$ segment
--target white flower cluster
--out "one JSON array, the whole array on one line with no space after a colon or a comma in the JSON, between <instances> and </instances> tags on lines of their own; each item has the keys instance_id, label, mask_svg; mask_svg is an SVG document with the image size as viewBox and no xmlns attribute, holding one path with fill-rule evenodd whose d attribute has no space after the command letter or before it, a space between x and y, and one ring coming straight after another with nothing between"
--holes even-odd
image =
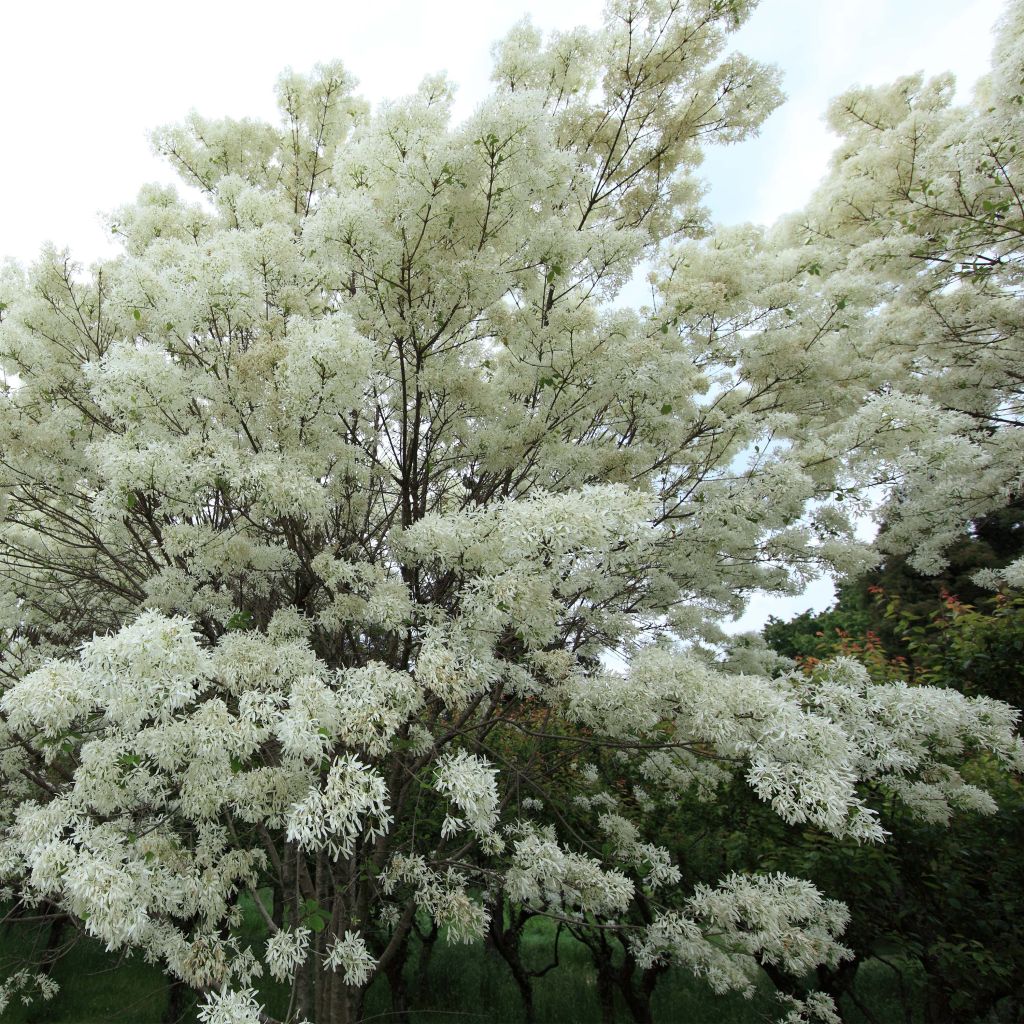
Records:
<instances>
[{"instance_id":1,"label":"white flower cluster","mask_svg":"<svg viewBox=\"0 0 1024 1024\"><path fill-rule=\"evenodd\" d=\"M925 813L936 818L936 801L943 796L963 806L985 809L986 801L977 790L966 785L947 760L963 757L969 743L989 751L1009 768L1024 766L1024 745L1015 732L1017 713L1003 703L985 698L966 698L955 690L893 684L873 686L862 666L844 659L822 667L810 680L799 674L774 679L726 674L692 656L654 648L635 658L628 677L607 672L595 677L576 677L559 688L566 713L586 725L622 735L645 735L663 741L655 729L670 721L673 741L683 750L677 758L663 751L645 761L645 772L659 771L662 781L689 785L689 767L705 745L743 770L752 788L790 823L810 822L836 835L876 841L885 836L874 811L866 807L856 788L860 781L887 783Z\"/></svg>"},{"instance_id":2,"label":"white flower cluster","mask_svg":"<svg viewBox=\"0 0 1024 1024\"><path fill-rule=\"evenodd\" d=\"M621 872L604 869L596 859L564 849L557 841L553 827L521 823L509 831L512 836L512 865L505 873L505 889L512 900L541 910L548 908L574 915L591 914L608 917L624 912L634 895L633 885Z\"/></svg>"},{"instance_id":3,"label":"white flower cluster","mask_svg":"<svg viewBox=\"0 0 1024 1024\"><path fill-rule=\"evenodd\" d=\"M464 820L448 815L443 825L442 834L454 834L468 825L478 836L484 837L494 833L498 814L497 770L483 757L463 750L443 753L435 765L435 779L434 788L449 799L463 813Z\"/></svg>"},{"instance_id":4,"label":"white flower cluster","mask_svg":"<svg viewBox=\"0 0 1024 1024\"><path fill-rule=\"evenodd\" d=\"M198 1009L198 1020L203 1024L261 1024L262 1020L261 1006L257 1000L255 991L249 988L240 990L224 989L208 993L205 1000Z\"/></svg>"},{"instance_id":5,"label":"white flower cluster","mask_svg":"<svg viewBox=\"0 0 1024 1024\"><path fill-rule=\"evenodd\" d=\"M668 961L681 964L707 980L715 992L736 991L752 996L757 969L756 956L801 976L820 964L834 965L851 954L836 940L850 917L844 904L823 898L811 883L783 875L745 876L733 874L714 887L698 886L683 912L668 912L658 917L633 944L634 956L645 966Z\"/></svg>"},{"instance_id":6,"label":"white flower cluster","mask_svg":"<svg viewBox=\"0 0 1024 1024\"><path fill-rule=\"evenodd\" d=\"M394 854L381 876L382 887L386 895L392 895L401 884L412 886L415 903L440 926L446 928L446 941L468 943L483 939L489 918L486 908L471 897L468 890L468 879L460 872L451 868L443 873L430 869L422 857Z\"/></svg>"},{"instance_id":7,"label":"white flower cluster","mask_svg":"<svg viewBox=\"0 0 1024 1024\"><path fill-rule=\"evenodd\" d=\"M441 626L430 626L425 629L416 659L415 674L419 685L442 699L447 707L457 711L466 707L471 699L491 686L500 678L501 667L491 652L493 635L464 629L457 624L448 624Z\"/></svg>"},{"instance_id":8,"label":"white flower cluster","mask_svg":"<svg viewBox=\"0 0 1024 1024\"><path fill-rule=\"evenodd\" d=\"M14 997L18 996L24 1005L30 1005L37 997L43 1001L51 1000L60 990L60 985L47 974L35 973L23 968L8 975L0 984L0 1015L6 1010Z\"/></svg>"},{"instance_id":9,"label":"white flower cluster","mask_svg":"<svg viewBox=\"0 0 1024 1024\"><path fill-rule=\"evenodd\" d=\"M267 940L264 957L264 961L272 977L282 982L292 977L296 969L306 961L309 951L311 931L303 926L292 929L279 929Z\"/></svg>"},{"instance_id":10,"label":"white flower cluster","mask_svg":"<svg viewBox=\"0 0 1024 1024\"><path fill-rule=\"evenodd\" d=\"M787 1008L787 1014L778 1024L842 1024L842 1019L831 996L822 992L813 991L806 994L802 999L783 993L778 993L779 999Z\"/></svg>"},{"instance_id":11,"label":"white flower cluster","mask_svg":"<svg viewBox=\"0 0 1024 1024\"><path fill-rule=\"evenodd\" d=\"M388 574L379 564L349 562L325 552L313 558L313 568L331 591L330 602L318 613L318 620L326 629L336 629L345 624L360 623L386 629L394 629L409 621L412 615L412 603L407 589L401 579Z\"/></svg>"},{"instance_id":12,"label":"white flower cluster","mask_svg":"<svg viewBox=\"0 0 1024 1024\"><path fill-rule=\"evenodd\" d=\"M391 823L386 782L379 773L359 760L355 755L349 754L335 760L330 766L323 787L313 787L304 799L290 809L287 821L287 833L289 840L297 842L303 849L328 849L334 858L351 855L355 839L364 835L370 838L385 835Z\"/></svg>"},{"instance_id":13,"label":"white flower cluster","mask_svg":"<svg viewBox=\"0 0 1024 1024\"><path fill-rule=\"evenodd\" d=\"M650 551L658 535L651 525L652 509L649 496L619 485L602 485L562 494L538 494L527 499L456 514L426 516L401 534L401 548L412 561L451 566L466 578L462 607L466 628L494 634L511 624L530 649L539 651L557 635L568 603L574 615L600 624L607 630L626 627L612 612L624 581ZM576 603L576 596L585 592L590 599L584 604Z\"/></svg>"},{"instance_id":14,"label":"white flower cluster","mask_svg":"<svg viewBox=\"0 0 1024 1024\"><path fill-rule=\"evenodd\" d=\"M312 762L318 761L337 740L351 747L363 747L371 756L379 756L387 750L396 732L422 704L422 693L409 673L396 672L376 661L362 667L328 672L319 664L314 670L294 680L287 694L287 703L276 716L275 731L286 752L296 758Z\"/></svg>"},{"instance_id":15,"label":"white flower cluster","mask_svg":"<svg viewBox=\"0 0 1024 1024\"><path fill-rule=\"evenodd\" d=\"M681 878L680 870L672 863L669 851L654 844L642 842L638 828L631 822L616 813L605 813L599 816L599 826L613 843L615 857L624 862L641 868L646 867L645 881L653 888L677 884Z\"/></svg>"},{"instance_id":16,"label":"white flower cluster","mask_svg":"<svg viewBox=\"0 0 1024 1024\"><path fill-rule=\"evenodd\" d=\"M706 803L714 800L720 788L734 776L729 767L720 762L700 756L685 749L670 750L656 750L647 755L639 764L638 770L643 777L656 785L674 793L692 792L698 801Z\"/></svg>"},{"instance_id":17,"label":"white flower cluster","mask_svg":"<svg viewBox=\"0 0 1024 1024\"><path fill-rule=\"evenodd\" d=\"M182 618L170 618L148 610L113 636L97 637L84 647L79 663L54 662L18 681L17 688L6 692L0 704L12 729L25 733L36 727L46 736L55 737L86 716L94 706L103 707L105 719L114 727L130 733L138 730L145 721L167 721L174 712L195 700L198 683L210 673L210 661L195 640L191 623ZM142 678L148 681L148 686L131 685Z\"/></svg>"},{"instance_id":18,"label":"white flower cluster","mask_svg":"<svg viewBox=\"0 0 1024 1024\"><path fill-rule=\"evenodd\" d=\"M83 718L91 711L96 699L93 689L78 666L55 661L26 676L0 698L0 709L4 713L9 729L25 735L37 730L49 738L55 738L67 731L74 722ZM50 749L49 754L54 757L57 751Z\"/></svg>"},{"instance_id":19,"label":"white flower cluster","mask_svg":"<svg viewBox=\"0 0 1024 1024\"><path fill-rule=\"evenodd\" d=\"M376 959L371 955L361 934L347 930L342 938L335 938L328 948L324 963L327 968L334 971L342 968L344 984L363 987L370 979L377 964Z\"/></svg>"},{"instance_id":20,"label":"white flower cluster","mask_svg":"<svg viewBox=\"0 0 1024 1024\"><path fill-rule=\"evenodd\" d=\"M850 739L851 769L858 778L882 783L903 799L910 810L934 821L948 820L952 806L990 814L996 808L990 794L965 781L951 762L962 761L973 748L986 751L1010 771L1024 770L1024 742L1016 731L1020 712L999 701L984 697L967 698L954 689L896 684L872 685L864 667L852 659L838 659L821 667L810 680L796 675L792 679L805 707L836 722Z\"/></svg>"},{"instance_id":21,"label":"white flower cluster","mask_svg":"<svg viewBox=\"0 0 1024 1024\"><path fill-rule=\"evenodd\" d=\"M380 663L372 663L364 667L351 669L338 673L335 685L335 700L337 719L337 735L347 745L362 746L373 756L382 756L387 752L396 733L422 706L422 692L409 674L390 670Z\"/></svg>"}]
</instances>

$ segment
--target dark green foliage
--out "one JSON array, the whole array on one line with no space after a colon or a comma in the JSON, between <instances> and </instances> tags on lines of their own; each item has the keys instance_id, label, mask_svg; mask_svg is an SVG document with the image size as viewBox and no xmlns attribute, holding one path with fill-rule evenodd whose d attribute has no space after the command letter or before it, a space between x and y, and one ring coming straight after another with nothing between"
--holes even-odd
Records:
<instances>
[{"instance_id":1,"label":"dark green foliage","mask_svg":"<svg viewBox=\"0 0 1024 1024\"><path fill-rule=\"evenodd\" d=\"M917 664L905 635L905 623L930 621L949 596L965 604L983 603L991 599L991 592L979 587L972 578L978 570L1003 568L1024 552L1024 501L1019 500L972 523L970 531L946 553L950 563L944 571L934 576L926 576L915 571L903 556L890 556L876 569L859 581L861 599L869 609L869 628L878 634L891 658L901 656L907 659L912 672L917 670ZM870 600L870 594L883 595L885 600ZM888 614L895 601L898 614Z\"/></svg>"},{"instance_id":2,"label":"dark green foliage","mask_svg":"<svg viewBox=\"0 0 1024 1024\"><path fill-rule=\"evenodd\" d=\"M838 601L829 610L816 614L809 610L787 621L771 617L763 630L763 635L769 646L783 656L799 660L811 658L819 660L832 656L835 652L840 639L845 636L864 636L871 625L871 602L861 586L855 584L841 588Z\"/></svg>"},{"instance_id":3,"label":"dark green foliage","mask_svg":"<svg viewBox=\"0 0 1024 1024\"><path fill-rule=\"evenodd\" d=\"M926 1021L1016 1021L1024 1014L1024 892L1024 791L1021 780L1001 775L979 757L967 771L993 792L1000 806L995 816L957 812L948 827L914 820L892 799L885 800L884 823L894 834L883 847L863 848L806 833L798 842L765 819L747 831L758 848L744 851L747 861L807 877L850 906L853 922L846 937L861 963L874 956L893 966L893 977L916 978ZM810 668L815 660L850 653L864 661L877 682L900 677L916 684L955 688L969 695L994 697L1019 707L1024 704L1024 600L981 590L969 578L979 568L1004 566L1024 548L1021 504L980 521L954 552L948 572L928 579L913 572L902 559L892 559L859 583L845 588L834 608L818 616L807 613L787 623L771 622L763 634L774 648Z\"/></svg>"}]
</instances>

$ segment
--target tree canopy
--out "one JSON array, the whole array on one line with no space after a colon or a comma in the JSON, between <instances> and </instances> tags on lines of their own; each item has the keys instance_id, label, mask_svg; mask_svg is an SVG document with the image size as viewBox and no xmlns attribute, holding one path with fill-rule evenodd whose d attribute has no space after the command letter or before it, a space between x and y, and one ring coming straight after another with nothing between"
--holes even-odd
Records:
<instances>
[{"instance_id":1,"label":"tree canopy","mask_svg":"<svg viewBox=\"0 0 1024 1024\"><path fill-rule=\"evenodd\" d=\"M739 780L785 822L872 844L886 839L872 796L883 791L920 816L995 805L958 767L980 749L1011 771L1024 766L1014 710L993 698L872 680L855 661L839 659L806 676L752 650L743 668L714 660L722 622L756 588L791 592L817 571L857 572L877 557L855 534L857 515L883 490L888 540L932 567L968 521L1005 503L1020 490L1019 172L1021 7L1011 8L990 80L969 112L951 107L949 82L912 79L841 98L832 115L845 138L829 180L805 212L774 229L709 232L696 175L703 147L745 138L781 100L776 72L725 48L755 4L733 0L612 0L604 29L542 36L526 22L496 46L492 94L464 124L450 121L451 84L433 76L412 96L370 112L340 64L279 78L279 125L193 116L153 138L196 196L150 185L111 219L124 253L87 270L53 249L26 271L9 266L0 282L0 442L3 656L0 871L21 901L55 906L111 949L136 949L203 995L206 1024L266 1021L253 985L262 974L294 983L290 1020L354 1021L369 980L399 959L418 914L430 917L455 942L483 938L496 894L557 919L623 936L638 964L683 963L719 990L749 991L759 962L796 974L843 960L846 908L805 880L774 872L685 881L656 832L658 802L698 790L708 801ZM237 937L243 896L264 913L270 938L256 947ZM790 1021L835 1020L828 998L814 994L783 1007ZM617 301L626 282L651 266L652 303L635 309ZM593 762L611 754L636 787L609 787ZM2 999L33 989L25 971L7 980Z\"/></svg>"}]
</instances>

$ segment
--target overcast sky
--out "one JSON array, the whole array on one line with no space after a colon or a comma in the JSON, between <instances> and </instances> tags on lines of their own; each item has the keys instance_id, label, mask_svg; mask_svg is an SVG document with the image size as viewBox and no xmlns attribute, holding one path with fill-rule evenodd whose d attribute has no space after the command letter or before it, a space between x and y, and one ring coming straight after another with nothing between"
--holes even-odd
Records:
<instances>
[{"instance_id":1,"label":"overcast sky","mask_svg":"<svg viewBox=\"0 0 1024 1024\"><path fill-rule=\"evenodd\" d=\"M98 216L132 198L143 181L176 179L149 151L147 132L196 108L206 116L275 117L273 82L286 65L305 71L318 61L339 58L359 77L362 93L373 103L410 92L426 74L444 69L459 86L456 116L468 114L487 91L490 44L526 13L543 29L560 29L601 22L601 0L394 0L270 3L259 0L180 0L172 6L121 0L55 0L6 5L0 79L4 131L0 176L0 256L29 262L46 240L67 248L84 264L113 251ZM955 71L963 99L986 67L1001 0L766 0L735 38L734 48L781 66L788 100L754 141L711 151L703 168L711 186L708 199L717 220L769 220L799 206L824 171L833 142L820 120L829 98L853 84L880 83L912 71ZM780 615L828 603L832 587L824 582L800 598L781 603L757 602L741 624L756 628L770 610Z\"/></svg>"}]
</instances>

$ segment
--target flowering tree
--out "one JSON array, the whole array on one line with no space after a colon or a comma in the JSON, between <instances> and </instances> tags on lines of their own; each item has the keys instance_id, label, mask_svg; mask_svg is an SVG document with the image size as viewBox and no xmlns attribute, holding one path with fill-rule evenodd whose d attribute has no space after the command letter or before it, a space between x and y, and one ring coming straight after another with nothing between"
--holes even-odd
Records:
<instances>
[{"instance_id":1,"label":"flowering tree","mask_svg":"<svg viewBox=\"0 0 1024 1024\"><path fill-rule=\"evenodd\" d=\"M495 49L494 94L464 124L450 124L451 87L440 78L371 115L339 65L279 80L280 126L193 117L154 139L199 198L151 186L112 220L124 254L85 273L56 251L0 283L0 360L9 377L0 424L4 506L0 538L5 623L0 869L24 902L51 902L112 949L135 948L205 996L201 1019L212 1024L266 1020L252 985L264 973L293 984L292 1020L356 1020L367 983L401 958L416 913L429 915L454 942L481 938L496 895L558 918L623 934L638 964L684 963L720 989L749 990L757 959L797 973L841 958L846 909L795 877L738 875L686 892L667 851L643 839L642 818L655 804L600 792L582 754L594 745L618 750L661 793L743 777L784 820L874 842L884 833L858 785L887 786L911 807L991 804L955 770L966 749L983 748L1012 768L1024 763L1008 706L947 691L871 685L856 665L838 663L809 678L722 672L700 647L752 588L790 589L819 569L852 570L870 560L836 494L863 447L827 430L819 390L843 394L843 368L809 367L798 346L726 345L688 323L681 261L674 257L651 306L632 310L613 301L641 263L704 225L694 173L702 144L734 141L755 130L779 99L773 71L723 49L754 4L740 0L613 2L605 29L541 37L524 23ZM269 938L253 948L236 936L244 897L264 914ZM860 391L831 409L828 423L863 418ZM792 1006L792 1020L832 1013L825 999ZM923 438L915 429L878 428L909 450ZM626 912L641 891L650 914L639 923Z\"/></svg>"},{"instance_id":2,"label":"flowering tree","mask_svg":"<svg viewBox=\"0 0 1024 1024\"><path fill-rule=\"evenodd\" d=\"M674 253L664 276L665 290L685 324L706 337L719 358L741 365L748 383L815 411L821 465L832 471L838 456L847 462L838 479L854 499L866 485L882 485L875 511L887 526L881 541L890 552L910 553L912 566L931 575L943 568L945 550L963 537L972 521L1019 498L1024 480L1022 363L1024 351L1020 297L1024 248L1024 6L1013 0L1002 19L991 71L978 85L971 105L953 106L953 76L903 78L888 86L854 89L832 101L828 122L840 139L831 170L805 207L766 231L749 226L721 231L708 246L683 245ZM1019 587L1024 579L1019 561L1000 577Z\"/></svg>"}]
</instances>

